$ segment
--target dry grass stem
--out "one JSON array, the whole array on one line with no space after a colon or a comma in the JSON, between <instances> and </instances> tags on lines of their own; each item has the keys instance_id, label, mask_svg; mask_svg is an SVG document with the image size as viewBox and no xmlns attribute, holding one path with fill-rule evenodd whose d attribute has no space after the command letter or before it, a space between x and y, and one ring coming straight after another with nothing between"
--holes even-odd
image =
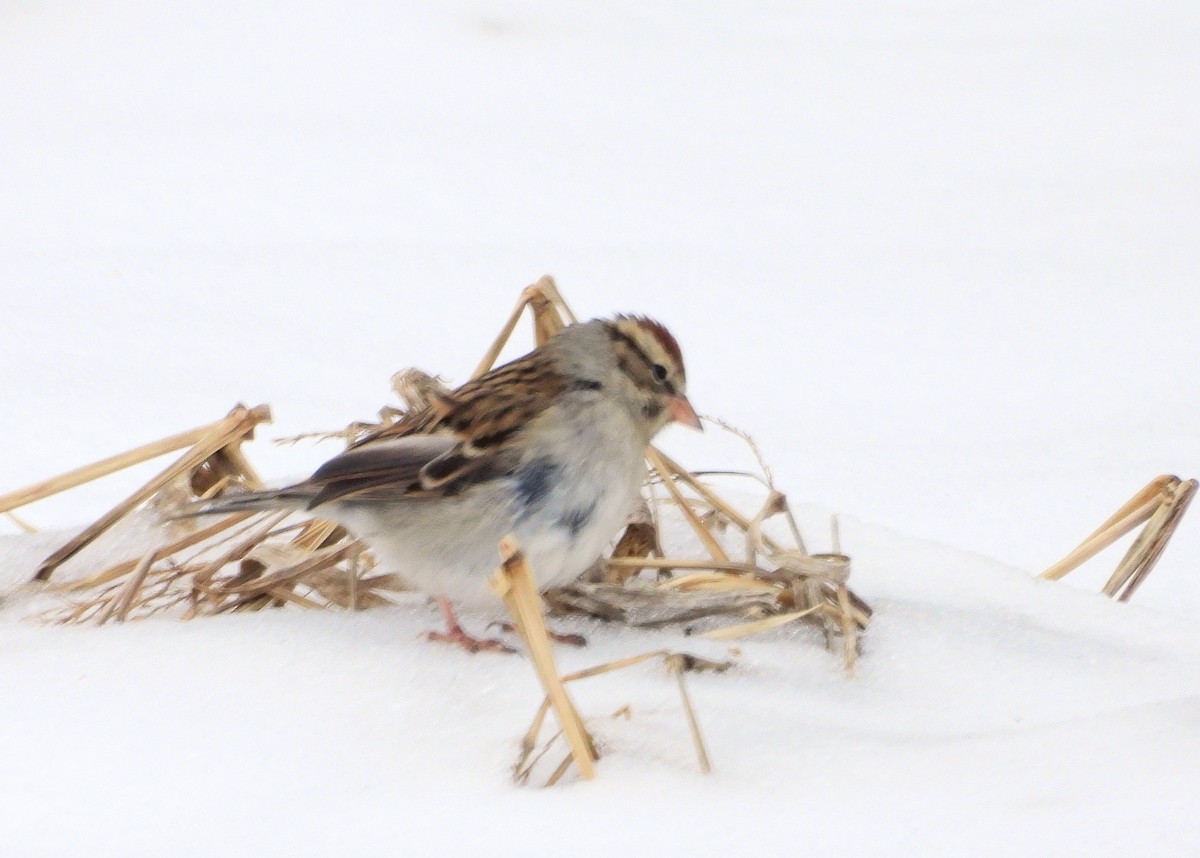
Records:
<instances>
[{"instance_id":1,"label":"dry grass stem","mask_svg":"<svg viewBox=\"0 0 1200 858\"><path fill-rule=\"evenodd\" d=\"M562 683L578 681L628 668L652 660L660 660L676 677L691 737L701 771L708 774L711 770L711 763L695 711L683 678L685 672L723 672L733 665L728 662L718 662L685 653L679 653L664 649L648 652L603 664L562 676ZM534 768L563 734L561 730L553 735L537 751L537 740L551 705L550 697L542 699L531 726L521 740L521 752L513 768L513 780L521 785L527 782ZM632 718L632 708L627 704L617 709L611 717ZM551 786L560 779L565 770L561 764L547 781L546 786Z\"/></svg>"},{"instance_id":2,"label":"dry grass stem","mask_svg":"<svg viewBox=\"0 0 1200 858\"><path fill-rule=\"evenodd\" d=\"M137 592L140 590L153 563L157 560L157 550L150 550L143 558L126 581L119 589L116 596L100 614L97 621L98 625L103 625L110 617L114 617L119 622L124 622L127 618Z\"/></svg>"},{"instance_id":3,"label":"dry grass stem","mask_svg":"<svg viewBox=\"0 0 1200 858\"><path fill-rule=\"evenodd\" d=\"M1104 591L1108 595L1116 595L1119 601L1128 601L1157 563L1195 494L1198 485L1196 480L1179 481L1169 489L1160 508L1147 524L1108 583Z\"/></svg>"},{"instance_id":4,"label":"dry grass stem","mask_svg":"<svg viewBox=\"0 0 1200 858\"><path fill-rule=\"evenodd\" d=\"M10 520L22 531L27 534L31 534L39 532L39 528L14 513L10 511L4 514Z\"/></svg>"},{"instance_id":5,"label":"dry grass stem","mask_svg":"<svg viewBox=\"0 0 1200 858\"><path fill-rule=\"evenodd\" d=\"M837 588L838 603L842 610L838 617L841 627L843 654L843 667L847 673L852 673L857 663L858 647L858 628L852 617L852 609L850 604L848 591L844 584L839 584Z\"/></svg>"},{"instance_id":6,"label":"dry grass stem","mask_svg":"<svg viewBox=\"0 0 1200 858\"><path fill-rule=\"evenodd\" d=\"M517 304L470 378L477 378L491 369L511 337L523 312L529 307L534 318L535 344L540 345L564 327L567 322L574 323L576 319L560 296L553 280L549 275L545 275L536 283L523 290Z\"/></svg>"},{"instance_id":7,"label":"dry grass stem","mask_svg":"<svg viewBox=\"0 0 1200 858\"><path fill-rule=\"evenodd\" d=\"M751 520L726 501L714 490L662 451L654 448L655 453L667 469L736 527L744 532L749 529ZM770 537L764 534L763 539L764 544L775 551L782 547Z\"/></svg>"},{"instance_id":8,"label":"dry grass stem","mask_svg":"<svg viewBox=\"0 0 1200 858\"><path fill-rule=\"evenodd\" d=\"M664 658L671 655L671 650L657 650L628 657L611 662L595 666L563 676L561 680L565 683L590 678L630 667L657 658Z\"/></svg>"},{"instance_id":9,"label":"dry grass stem","mask_svg":"<svg viewBox=\"0 0 1200 858\"><path fill-rule=\"evenodd\" d=\"M76 469L13 492L0 496L0 512L6 512L76 487L132 466L187 447L191 447L212 436L223 432L229 426L230 416L221 420L147 444Z\"/></svg>"},{"instance_id":10,"label":"dry grass stem","mask_svg":"<svg viewBox=\"0 0 1200 858\"><path fill-rule=\"evenodd\" d=\"M593 741L561 681L554 661L551 641L546 630L541 600L525 557L512 537L507 537L501 543L501 567L492 584L494 591L502 598L529 653L540 681L550 701L581 777L589 780L595 777L594 761L598 758Z\"/></svg>"},{"instance_id":11,"label":"dry grass stem","mask_svg":"<svg viewBox=\"0 0 1200 858\"><path fill-rule=\"evenodd\" d=\"M148 500L178 477L199 467L222 448L249 437L258 424L270 419L270 409L263 405L251 410L239 404L224 420L217 423L179 459L129 496L44 561L35 575L35 580L46 581L61 564L72 557L139 505Z\"/></svg>"},{"instance_id":12,"label":"dry grass stem","mask_svg":"<svg viewBox=\"0 0 1200 858\"><path fill-rule=\"evenodd\" d=\"M1147 485L1083 541L1080 545L1061 560L1041 573L1040 578L1051 580L1060 579L1147 521L1162 502L1164 493L1179 478L1167 476L1160 476Z\"/></svg>"},{"instance_id":13,"label":"dry grass stem","mask_svg":"<svg viewBox=\"0 0 1200 858\"><path fill-rule=\"evenodd\" d=\"M1138 527L1142 529L1102 589L1103 593L1120 601L1128 601L1157 563L1196 491L1197 480L1185 481L1174 475L1164 475L1153 480L1104 522L1073 551L1038 576L1048 580L1059 580Z\"/></svg>"},{"instance_id":14,"label":"dry grass stem","mask_svg":"<svg viewBox=\"0 0 1200 858\"><path fill-rule=\"evenodd\" d=\"M783 614L779 614L761 619L705 632L701 636L709 639L726 641L749 636L773 629L807 617L826 608L822 605L815 605L803 610Z\"/></svg>"},{"instance_id":15,"label":"dry grass stem","mask_svg":"<svg viewBox=\"0 0 1200 858\"><path fill-rule=\"evenodd\" d=\"M227 564L241 560L263 541L281 521L289 514L283 511L267 515L263 521L263 514L251 514L259 519L258 527L248 527L242 532L214 544L205 547L209 551L238 537L239 541L211 560L199 564L193 572L193 586L198 589L206 588L210 580Z\"/></svg>"},{"instance_id":16,"label":"dry grass stem","mask_svg":"<svg viewBox=\"0 0 1200 858\"><path fill-rule=\"evenodd\" d=\"M636 558L612 557L606 561L607 565L617 568L634 568L673 569L750 572L757 571L758 567L748 563L730 560L720 561L690 558L640 557ZM666 585L675 579L669 579L663 584Z\"/></svg>"},{"instance_id":17,"label":"dry grass stem","mask_svg":"<svg viewBox=\"0 0 1200 858\"><path fill-rule=\"evenodd\" d=\"M709 529L700 519L688 503L675 483L663 459L653 446L647 449L647 458L690 525L714 560L728 563L729 557Z\"/></svg>"},{"instance_id":18,"label":"dry grass stem","mask_svg":"<svg viewBox=\"0 0 1200 858\"><path fill-rule=\"evenodd\" d=\"M775 486L772 472L761 450L751 435L747 432L717 417L705 414L702 418L707 422L717 426L742 440L750 450L757 463L768 488L774 490Z\"/></svg>"},{"instance_id":19,"label":"dry grass stem","mask_svg":"<svg viewBox=\"0 0 1200 858\"><path fill-rule=\"evenodd\" d=\"M536 748L538 738L550 707L550 701L548 697L544 697L540 706L529 729L523 737L520 744L521 752L513 768L513 780L521 785L526 782L533 768L544 754L557 734L546 744L536 758L530 759Z\"/></svg>"},{"instance_id":20,"label":"dry grass stem","mask_svg":"<svg viewBox=\"0 0 1200 858\"><path fill-rule=\"evenodd\" d=\"M547 781L546 786L551 787L558 783L569 768L574 756L569 754L564 758L560 764L555 770Z\"/></svg>"},{"instance_id":21,"label":"dry grass stem","mask_svg":"<svg viewBox=\"0 0 1200 858\"><path fill-rule=\"evenodd\" d=\"M676 677L694 748L698 759L701 772L705 774L711 773L712 769L711 763L695 711L686 687L685 678L686 669L677 662L673 662L668 658L668 665Z\"/></svg>"},{"instance_id":22,"label":"dry grass stem","mask_svg":"<svg viewBox=\"0 0 1200 858\"><path fill-rule=\"evenodd\" d=\"M775 592L778 588L771 583L753 577L717 572L696 573L665 580L656 585L658 590L664 592L673 590L715 592L742 592L746 591L765 592ZM756 567L747 565L742 571L754 573L759 571Z\"/></svg>"},{"instance_id":23,"label":"dry grass stem","mask_svg":"<svg viewBox=\"0 0 1200 858\"><path fill-rule=\"evenodd\" d=\"M178 539L159 549L158 554L163 557L202 543L216 535L254 516L256 513L238 513L227 518L221 519L206 527ZM63 584L59 589L64 592L77 592L97 588L133 571L138 564L138 560L130 560L115 565L86 578Z\"/></svg>"}]
</instances>

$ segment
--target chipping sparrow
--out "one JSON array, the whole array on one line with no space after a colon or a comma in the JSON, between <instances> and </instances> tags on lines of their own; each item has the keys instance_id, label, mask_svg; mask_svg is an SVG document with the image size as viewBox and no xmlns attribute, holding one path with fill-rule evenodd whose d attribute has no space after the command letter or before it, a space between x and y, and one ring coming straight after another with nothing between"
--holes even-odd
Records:
<instances>
[{"instance_id":1,"label":"chipping sparrow","mask_svg":"<svg viewBox=\"0 0 1200 858\"><path fill-rule=\"evenodd\" d=\"M372 547L382 564L398 572L411 585L440 599L451 631L433 637L467 643L447 599L473 606L496 604L487 582L498 566L498 542L508 534L516 535L540 588L567 584L598 559L633 509L644 477L644 452L652 437L672 419L698 429L701 423L685 395L685 370L677 341L661 324L642 317L621 316L571 325L531 353L487 373L448 394L436 396L433 405L363 439L321 466L309 479L283 489L223 497L207 503L193 514L286 508L309 511L342 524Z\"/></svg>"}]
</instances>

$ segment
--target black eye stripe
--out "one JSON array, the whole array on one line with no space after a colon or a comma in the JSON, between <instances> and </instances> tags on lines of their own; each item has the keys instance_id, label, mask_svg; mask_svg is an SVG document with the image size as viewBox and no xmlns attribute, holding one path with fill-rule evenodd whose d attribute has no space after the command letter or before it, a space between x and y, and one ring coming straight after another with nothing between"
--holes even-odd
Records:
<instances>
[{"instance_id":1,"label":"black eye stripe","mask_svg":"<svg viewBox=\"0 0 1200 858\"><path fill-rule=\"evenodd\" d=\"M649 364L650 362L640 347L635 340L619 328L615 326L609 326L609 332L610 336L614 341L618 341L623 343L632 350L636 352Z\"/></svg>"},{"instance_id":2,"label":"black eye stripe","mask_svg":"<svg viewBox=\"0 0 1200 858\"><path fill-rule=\"evenodd\" d=\"M658 365L648 357L636 341L623 331L614 326L610 326L609 331L610 337L615 341L620 342L625 345L628 349L638 356L653 377L653 367ZM674 391L669 383L665 383L669 392L673 395Z\"/></svg>"}]
</instances>

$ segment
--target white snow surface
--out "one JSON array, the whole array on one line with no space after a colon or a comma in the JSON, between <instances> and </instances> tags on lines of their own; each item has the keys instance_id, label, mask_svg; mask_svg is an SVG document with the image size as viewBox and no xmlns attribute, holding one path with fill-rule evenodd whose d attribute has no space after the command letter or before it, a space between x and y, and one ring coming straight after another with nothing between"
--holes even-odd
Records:
<instances>
[{"instance_id":1,"label":"white snow surface","mask_svg":"<svg viewBox=\"0 0 1200 858\"><path fill-rule=\"evenodd\" d=\"M580 315L643 311L669 323L686 350L693 403L752 432L802 515L812 548L825 548L828 512L840 512L856 590L877 609L857 674L849 678L810 628L746 640L731 672L689 679L716 771L698 773L672 677L653 665L586 682L574 692L607 747L597 780L543 790L513 787L507 773L540 695L526 659L461 653L421 641L437 616L421 603L358 614L288 610L183 623L167 618L103 629L40 626L20 582L54 542L100 513L160 465L139 468L21 511L49 533L28 538L0 519L0 853L17 855L770 854L801 851L855 855L1192 855L1200 844L1200 574L1200 524L1189 518L1131 605L1094 595L1120 555L1110 551L1060 585L1033 580L1156 474L1200 475L1194 369L1200 362L1200 6L1189 3L844 0L836 3L144 3L47 0L0 9L0 492L219 417L236 401L272 403L276 419L248 452L273 480L304 474L337 447L273 447L269 439L370 417L387 399L390 374L413 364L462 381L526 284L551 271ZM576 620L592 645L559 654L565 670L666 646L724 659L728 648L671 631L633 631ZM749 467L749 457L728 439L671 429L663 444L693 467ZM628 702L632 720L607 719Z\"/></svg>"}]
</instances>

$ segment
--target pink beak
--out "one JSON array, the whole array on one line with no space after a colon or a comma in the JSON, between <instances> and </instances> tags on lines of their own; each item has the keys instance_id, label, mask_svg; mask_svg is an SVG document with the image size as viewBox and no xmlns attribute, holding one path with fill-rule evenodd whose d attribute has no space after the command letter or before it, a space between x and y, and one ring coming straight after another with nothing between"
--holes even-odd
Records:
<instances>
[{"instance_id":1,"label":"pink beak","mask_svg":"<svg viewBox=\"0 0 1200 858\"><path fill-rule=\"evenodd\" d=\"M699 431L703 431L701 420L686 397L678 395L668 399L668 410L673 420Z\"/></svg>"}]
</instances>

